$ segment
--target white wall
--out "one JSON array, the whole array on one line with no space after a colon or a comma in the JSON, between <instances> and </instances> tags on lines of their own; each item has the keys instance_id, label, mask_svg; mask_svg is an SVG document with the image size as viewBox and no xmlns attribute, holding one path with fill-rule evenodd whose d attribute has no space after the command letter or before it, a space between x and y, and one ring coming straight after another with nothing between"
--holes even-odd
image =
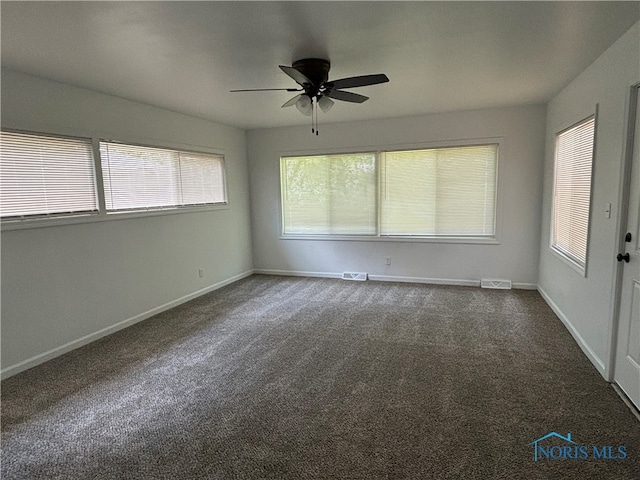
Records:
<instances>
[{"instance_id":1,"label":"white wall","mask_svg":"<svg viewBox=\"0 0 640 480\"><path fill-rule=\"evenodd\" d=\"M509 279L526 287L537 284L545 111L544 105L473 111L340 124L323 124L332 114L320 115L320 136L312 136L309 127L276 128L251 131L247 134L250 171L254 268L260 271L309 272L333 274L345 271L364 271L374 275L462 283L487 278ZM374 149L414 147L432 142L449 142L502 136L499 166L499 244L493 245L368 241L293 240L280 238L279 158L282 154L299 153L323 153L359 149L367 151ZM341 105L333 108L358 108L358 105ZM385 265L385 257L392 257L391 267Z\"/></svg>"},{"instance_id":2,"label":"white wall","mask_svg":"<svg viewBox=\"0 0 640 480\"><path fill-rule=\"evenodd\" d=\"M539 286L541 292L567 326L590 359L603 375L608 376L610 368L610 351L613 320L614 290L613 285L617 267L614 257L617 252L620 193L624 138L630 87L640 80L640 22L631 29L549 103L547 111L547 123ZM595 112L595 105L599 104L592 196L592 209L586 278L571 268L549 249L551 203L553 188L553 152L556 133ZM611 218L606 218L604 212L607 202L613 205Z\"/></svg>"},{"instance_id":3,"label":"white wall","mask_svg":"<svg viewBox=\"0 0 640 480\"><path fill-rule=\"evenodd\" d=\"M2 74L2 127L42 132L98 137L156 145L215 150L225 154L230 208L213 211L145 217L20 230L3 231L1 247L2 276L2 369L5 377L178 302L250 272L252 267L245 131L195 118L3 69ZM204 279L198 276L198 269L204 269Z\"/></svg>"}]
</instances>

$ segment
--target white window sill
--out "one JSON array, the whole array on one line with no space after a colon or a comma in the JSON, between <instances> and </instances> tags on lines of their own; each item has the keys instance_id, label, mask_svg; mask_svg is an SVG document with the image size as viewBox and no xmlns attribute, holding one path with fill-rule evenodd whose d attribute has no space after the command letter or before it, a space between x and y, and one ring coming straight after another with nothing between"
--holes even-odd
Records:
<instances>
[{"instance_id":1,"label":"white window sill","mask_svg":"<svg viewBox=\"0 0 640 480\"><path fill-rule=\"evenodd\" d=\"M0 222L1 231L6 231L49 227L90 223L108 221L179 214L198 213L230 209L228 204L217 204L215 205L209 205L182 207L177 207L161 209L140 210L116 212L95 213L67 215L33 218L26 217L21 219L5 219Z\"/></svg>"},{"instance_id":2,"label":"white window sill","mask_svg":"<svg viewBox=\"0 0 640 480\"><path fill-rule=\"evenodd\" d=\"M357 235L281 235L280 240L332 241L385 242L429 243L442 243L465 244L482 244L495 245L500 244L499 240L495 237L460 237L450 236L446 237L426 236L381 236L373 235L369 236Z\"/></svg>"},{"instance_id":3,"label":"white window sill","mask_svg":"<svg viewBox=\"0 0 640 480\"><path fill-rule=\"evenodd\" d=\"M550 250L554 256L580 275L581 276L586 278L586 266L583 266L572 259L568 256L561 250L551 245Z\"/></svg>"}]
</instances>

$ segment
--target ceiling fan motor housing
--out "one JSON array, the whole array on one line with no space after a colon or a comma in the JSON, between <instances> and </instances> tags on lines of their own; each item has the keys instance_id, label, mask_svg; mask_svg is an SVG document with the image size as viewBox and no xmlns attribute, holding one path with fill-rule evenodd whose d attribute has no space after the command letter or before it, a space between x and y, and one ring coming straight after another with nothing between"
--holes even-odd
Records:
<instances>
[{"instance_id":1,"label":"ceiling fan motor housing","mask_svg":"<svg viewBox=\"0 0 640 480\"><path fill-rule=\"evenodd\" d=\"M328 81L328 75L330 68L330 62L323 59L310 58L308 59L303 59L295 61L292 65L293 67L309 79L313 84L313 86L318 88Z\"/></svg>"}]
</instances>

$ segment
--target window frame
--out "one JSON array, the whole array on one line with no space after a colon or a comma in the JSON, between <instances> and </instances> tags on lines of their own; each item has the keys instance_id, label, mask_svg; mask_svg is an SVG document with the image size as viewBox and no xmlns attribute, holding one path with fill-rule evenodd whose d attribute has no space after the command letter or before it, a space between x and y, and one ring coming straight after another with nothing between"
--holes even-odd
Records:
<instances>
[{"instance_id":1,"label":"window frame","mask_svg":"<svg viewBox=\"0 0 640 480\"><path fill-rule=\"evenodd\" d=\"M5 128L1 128L0 132L4 133L37 137L65 140L77 141L85 143L90 147L92 156L91 163L93 171L92 186L94 192L96 205L95 209L89 210L69 212L40 213L23 215L19 216L17 215L5 217L0 217L0 224L10 224L37 221L49 221L71 217L96 217L100 211L100 192L97 177L93 139L91 137L78 135L67 135L37 132ZM0 189L2 185L1 176L0 178Z\"/></svg>"},{"instance_id":2,"label":"window frame","mask_svg":"<svg viewBox=\"0 0 640 480\"><path fill-rule=\"evenodd\" d=\"M5 132L59 138L67 138L87 140L91 140L94 166L94 184L97 192L98 212L49 216L32 215L19 218L11 217L0 219L0 231L6 231L50 227L109 221L151 217L158 216L228 210L230 206L228 183L228 173L225 150L211 147L165 142L156 142L150 143L145 139L127 138L126 136L106 137L90 133L82 132L70 134L66 132L42 131L1 127L1 131ZM223 182L226 203L204 204L160 208L113 211L107 211L106 207L102 168L101 168L100 145L103 141L154 148L174 150L198 154L220 156L222 160Z\"/></svg>"},{"instance_id":3,"label":"window frame","mask_svg":"<svg viewBox=\"0 0 640 480\"><path fill-rule=\"evenodd\" d=\"M141 212L154 212L164 210L186 210L192 208L200 209L202 207L223 206L228 205L228 195L225 156L221 154L191 150L162 146L153 146L145 144L126 142L115 140L100 138L98 141L98 155L95 160L100 162L101 186L102 197L105 201L104 211L108 215L114 215ZM165 150L172 153L180 153L211 156L219 157L222 167L222 189L224 197L223 202L189 204L187 203L183 204L159 206L153 206L113 209L106 208L106 191L104 185L104 170L102 167L102 156L100 147L102 143L152 149L159 150Z\"/></svg>"},{"instance_id":4,"label":"window frame","mask_svg":"<svg viewBox=\"0 0 640 480\"><path fill-rule=\"evenodd\" d=\"M379 174L378 151L370 150L362 151L327 153L320 153L296 155L287 155L279 157L279 177L280 193L279 197L280 203L280 213L279 217L280 235L285 238L292 238L296 237L305 238L314 237L323 238L327 237L340 238L351 238L355 237L364 238L376 238L378 233L364 234L366 233L356 234L312 234L298 233L288 234L284 233L285 227L284 223L285 201L285 193L282 187L282 166L284 158L295 158L302 157L325 156L356 155L371 155L374 159L374 181L376 190L375 195L374 215L377 226L379 222L380 211L379 206L379 187L378 182Z\"/></svg>"},{"instance_id":5,"label":"window frame","mask_svg":"<svg viewBox=\"0 0 640 480\"><path fill-rule=\"evenodd\" d=\"M570 125L558 131L554 134L553 166L552 189L549 231L549 248L552 253L569 267L583 277L587 277L592 222L593 216L593 198L594 180L595 176L598 124L598 105L596 105L595 112L581 118ZM555 226L557 175L557 153L558 140L561 135L586 123L593 120L594 125L592 151L591 154L591 168L589 190L589 195L586 239L585 258L584 263L574 256L554 243L555 237Z\"/></svg>"},{"instance_id":6,"label":"window frame","mask_svg":"<svg viewBox=\"0 0 640 480\"><path fill-rule=\"evenodd\" d=\"M483 137L479 138L404 144L366 146L350 149L330 149L283 151L279 152L278 159L278 186L280 190L279 195L278 224L280 240L335 241L380 242L423 243L476 244L497 245L501 243L502 223L502 189L504 170L501 165L507 143L504 137ZM379 227L380 221L380 168L379 157L380 153L414 150L482 146L483 145L497 145L495 205L495 231L493 236L421 236L381 235ZM286 157L294 157L351 154L375 153L376 157L375 169L377 190L376 196L377 200L376 207L378 218L377 232L372 235L337 235L323 234L319 235L299 234L283 234L283 206L282 199L283 193L281 177L281 158Z\"/></svg>"}]
</instances>

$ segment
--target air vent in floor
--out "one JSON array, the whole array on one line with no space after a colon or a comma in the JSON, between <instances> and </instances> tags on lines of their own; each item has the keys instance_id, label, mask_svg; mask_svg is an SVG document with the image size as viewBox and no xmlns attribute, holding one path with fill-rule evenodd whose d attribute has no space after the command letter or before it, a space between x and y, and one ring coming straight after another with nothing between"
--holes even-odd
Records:
<instances>
[{"instance_id":1,"label":"air vent in floor","mask_svg":"<svg viewBox=\"0 0 640 480\"><path fill-rule=\"evenodd\" d=\"M512 289L511 281L509 280L485 279L481 279L481 288L498 289Z\"/></svg>"},{"instance_id":2,"label":"air vent in floor","mask_svg":"<svg viewBox=\"0 0 640 480\"><path fill-rule=\"evenodd\" d=\"M366 281L367 279L367 273L359 272L343 272L342 277L343 280Z\"/></svg>"}]
</instances>

